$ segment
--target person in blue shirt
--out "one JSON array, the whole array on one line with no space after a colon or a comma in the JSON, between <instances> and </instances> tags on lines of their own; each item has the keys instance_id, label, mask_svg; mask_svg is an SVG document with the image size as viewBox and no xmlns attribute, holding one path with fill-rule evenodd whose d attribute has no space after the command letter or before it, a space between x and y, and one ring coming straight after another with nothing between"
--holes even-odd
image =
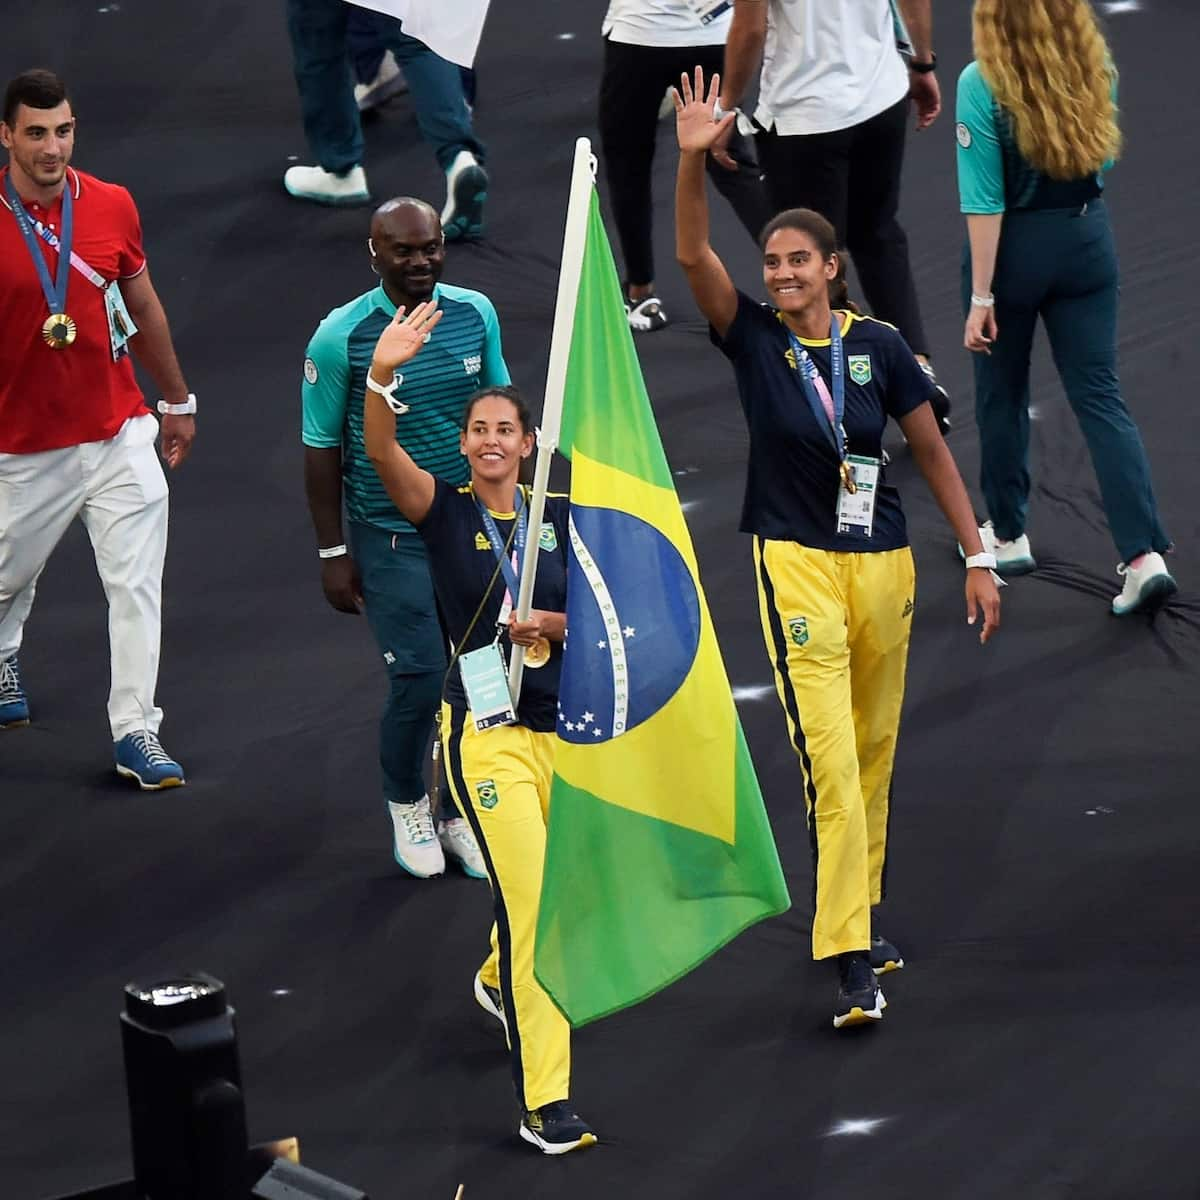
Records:
<instances>
[{"instance_id":1,"label":"person in blue shirt","mask_svg":"<svg viewBox=\"0 0 1200 1200\"><path fill-rule=\"evenodd\" d=\"M390 692L380 726L380 756L384 793L393 825L393 854L400 867L421 878L443 873L448 852L470 876L484 878L485 870L471 831L451 803L436 830L423 779L423 768L446 667L446 648L423 546L413 527L393 506L363 447L363 393L375 343L400 308L435 299L444 314L420 360L407 368L396 392L409 409L397 422L397 439L421 466L458 485L467 482L467 465L459 450L459 420L465 400L480 386L509 383L494 306L481 292L439 283L445 261L444 237L437 213L424 201L400 197L381 206L372 219L367 247L379 285L327 315L309 342L302 388L306 494L318 542L323 592L334 610L351 614L364 612L387 671ZM349 532L343 534L343 504Z\"/></svg>"},{"instance_id":2,"label":"person in blue shirt","mask_svg":"<svg viewBox=\"0 0 1200 1200\"><path fill-rule=\"evenodd\" d=\"M983 614L982 642L999 623L999 597L965 488L933 414L935 388L894 326L833 307L830 295L841 273L836 234L830 221L809 208L786 210L769 221L760 237L767 306L738 291L709 242L703 158L732 117L713 119L720 81L714 76L706 99L699 67L693 87L685 75L675 99L680 153L676 198L677 255L715 344L730 359L751 438L741 530L753 536L761 623L792 743L801 763L806 813L815 862L814 959L836 961L839 983L832 1024L839 1028L881 1019L885 1003L876 976L904 964L901 955L874 926L872 909L883 901L893 774L914 601L914 567L898 492L888 484L881 438L889 417L897 421L938 504L968 553L965 590L969 624Z\"/></svg>"},{"instance_id":3,"label":"person in blue shirt","mask_svg":"<svg viewBox=\"0 0 1200 1200\"><path fill-rule=\"evenodd\" d=\"M1137 427L1122 399L1116 365L1118 270L1113 238L1103 197L1104 173L1120 149L1115 103L1116 71L1087 0L977 0L973 15L976 59L963 70L958 83L956 132L960 203L969 229L963 269L964 345L974 353L977 421L981 440L981 484L990 520L981 532L1002 574L1015 575L1036 569L1026 528L1029 493L1029 372L1032 343L1039 315L1045 327L1060 379L1087 442L1125 584L1110 606L1117 616L1155 608L1178 589L1161 555L1172 547L1159 519L1146 453Z\"/></svg>"}]
</instances>

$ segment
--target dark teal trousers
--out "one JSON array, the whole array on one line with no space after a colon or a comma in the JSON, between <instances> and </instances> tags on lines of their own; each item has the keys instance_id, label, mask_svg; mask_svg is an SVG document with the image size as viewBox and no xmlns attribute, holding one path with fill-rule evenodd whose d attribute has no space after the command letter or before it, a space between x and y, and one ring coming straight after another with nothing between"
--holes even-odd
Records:
<instances>
[{"instance_id":1,"label":"dark teal trousers","mask_svg":"<svg viewBox=\"0 0 1200 1200\"><path fill-rule=\"evenodd\" d=\"M398 803L413 803L425 793L424 767L439 706L447 660L446 639L440 623L423 543L417 533L396 533L359 522L348 523L350 547L360 573L367 620L382 657L389 681L389 695L380 723L380 761L385 799ZM447 788L442 791L447 817L459 816Z\"/></svg>"},{"instance_id":2,"label":"dark teal trousers","mask_svg":"<svg viewBox=\"0 0 1200 1200\"><path fill-rule=\"evenodd\" d=\"M1085 208L1006 212L993 284L998 337L990 355L975 354L976 416L981 445L981 488L998 537L1010 541L1025 532L1030 484L1028 457L1031 347L1039 316L1043 322L1062 384L1088 445L1110 530L1122 563L1150 550L1165 551L1170 543L1159 521L1147 458L1140 434L1122 399L1116 365L1118 267L1111 228L1103 200L1092 200ZM964 254L963 311L969 306L971 283L969 251Z\"/></svg>"}]
</instances>

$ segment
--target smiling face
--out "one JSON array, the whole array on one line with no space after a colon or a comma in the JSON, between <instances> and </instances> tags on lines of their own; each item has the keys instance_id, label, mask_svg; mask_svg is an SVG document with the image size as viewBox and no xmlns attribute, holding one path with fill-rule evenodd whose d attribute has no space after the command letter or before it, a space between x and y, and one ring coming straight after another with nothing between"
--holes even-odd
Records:
<instances>
[{"instance_id":1,"label":"smiling face","mask_svg":"<svg viewBox=\"0 0 1200 1200\"><path fill-rule=\"evenodd\" d=\"M533 450L534 434L524 430L517 407L508 396L485 394L475 401L466 421L466 427L460 434L460 452L467 457L474 479L491 483L516 482L522 460L529 457Z\"/></svg>"},{"instance_id":2,"label":"smiling face","mask_svg":"<svg viewBox=\"0 0 1200 1200\"><path fill-rule=\"evenodd\" d=\"M430 206L420 201L403 199L382 205L373 218L369 248L374 251L373 264L393 297L399 297L410 306L430 298L444 268L445 248L440 219Z\"/></svg>"},{"instance_id":3,"label":"smiling face","mask_svg":"<svg viewBox=\"0 0 1200 1200\"><path fill-rule=\"evenodd\" d=\"M837 274L838 258L836 254L825 257L813 237L802 230L784 227L773 231L764 248L763 267L764 284L773 305L785 314L797 316L809 310L815 302L820 308L828 305L828 284Z\"/></svg>"},{"instance_id":4,"label":"smiling face","mask_svg":"<svg viewBox=\"0 0 1200 1200\"><path fill-rule=\"evenodd\" d=\"M75 122L69 102L65 100L53 108L36 108L23 103L18 105L11 123L0 123L0 141L8 151L11 165L38 188L53 188L62 182L73 151L75 131Z\"/></svg>"}]
</instances>

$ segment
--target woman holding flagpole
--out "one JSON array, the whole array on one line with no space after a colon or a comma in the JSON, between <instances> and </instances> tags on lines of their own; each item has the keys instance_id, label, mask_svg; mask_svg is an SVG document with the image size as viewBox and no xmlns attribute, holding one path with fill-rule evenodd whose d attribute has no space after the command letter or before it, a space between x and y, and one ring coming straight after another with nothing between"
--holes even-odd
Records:
<instances>
[{"instance_id":1,"label":"woman holding flagpole","mask_svg":"<svg viewBox=\"0 0 1200 1200\"><path fill-rule=\"evenodd\" d=\"M396 439L395 414L406 411L400 368L418 354L441 315L433 300L398 313L379 338L367 377L363 442L395 507L416 527L426 546L434 586L454 651L443 694L441 733L449 785L482 850L495 900L492 951L475 978L475 998L505 1029L522 1117L518 1134L548 1155L596 1144L596 1134L569 1106L570 1032L568 1023L533 976L534 944L541 887L565 624L568 502L565 496L547 495L544 517L536 534L528 528L528 495L518 482L521 465L533 451L534 430L528 409L515 387L487 388L472 396L464 415L459 445L471 468L471 483L460 489L418 467ZM523 622L515 614L527 538L537 536L539 549L532 610ZM509 689L503 642L524 647L525 672L518 705Z\"/></svg>"},{"instance_id":2,"label":"woman holding flagpole","mask_svg":"<svg viewBox=\"0 0 1200 1200\"><path fill-rule=\"evenodd\" d=\"M885 1003L876 976L904 964L899 952L872 925L872 908L883 900L891 787L914 599L914 568L898 493L887 485L881 436L889 416L897 420L930 489L966 552L966 606L969 625L984 617L980 640L985 643L999 624L999 596L965 488L933 414L934 388L893 326L831 307L830 288L840 273L835 231L826 219L806 208L783 211L766 224L760 238L767 306L738 291L709 242L704 179L704 157L733 116L714 119L720 79L714 75L706 95L699 67L693 84L685 74L675 98L680 155L676 197L677 255L715 343L731 360L751 436L742 529L753 535L762 627L795 750L801 762L816 875L812 957L835 960L840 979L832 1024L837 1028L881 1019Z\"/></svg>"}]
</instances>

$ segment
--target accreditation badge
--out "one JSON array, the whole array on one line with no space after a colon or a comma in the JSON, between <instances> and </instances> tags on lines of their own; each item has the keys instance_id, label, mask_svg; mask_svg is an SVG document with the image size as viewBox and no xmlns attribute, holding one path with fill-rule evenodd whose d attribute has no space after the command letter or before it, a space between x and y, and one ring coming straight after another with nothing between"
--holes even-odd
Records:
<instances>
[{"instance_id":1,"label":"accreditation badge","mask_svg":"<svg viewBox=\"0 0 1200 1200\"><path fill-rule=\"evenodd\" d=\"M468 704L477 731L482 732L494 727L516 723L516 715L508 682L508 677L502 652L496 641L459 656L458 665Z\"/></svg>"},{"instance_id":2,"label":"accreditation badge","mask_svg":"<svg viewBox=\"0 0 1200 1200\"><path fill-rule=\"evenodd\" d=\"M128 343L139 331L128 311L117 282L113 280L103 291L113 361L117 362L129 353Z\"/></svg>"},{"instance_id":3,"label":"accreditation badge","mask_svg":"<svg viewBox=\"0 0 1200 1200\"><path fill-rule=\"evenodd\" d=\"M878 485L882 469L882 461L877 458L853 455L847 455L843 465L849 478L845 486L839 487L837 511L837 533L868 538L872 536Z\"/></svg>"}]
</instances>

